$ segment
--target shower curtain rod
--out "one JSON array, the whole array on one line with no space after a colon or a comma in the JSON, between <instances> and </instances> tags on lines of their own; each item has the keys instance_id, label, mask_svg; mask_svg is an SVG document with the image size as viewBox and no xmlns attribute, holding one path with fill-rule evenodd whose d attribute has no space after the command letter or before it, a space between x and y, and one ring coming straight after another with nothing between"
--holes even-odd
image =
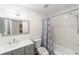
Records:
<instances>
[{"instance_id":1,"label":"shower curtain rod","mask_svg":"<svg viewBox=\"0 0 79 59\"><path fill-rule=\"evenodd\" d=\"M65 14L71 12L78 10L79 10L79 8L73 10L71 10L64 13L61 13L57 15L53 16L48 16L50 17L54 17Z\"/></svg>"}]
</instances>

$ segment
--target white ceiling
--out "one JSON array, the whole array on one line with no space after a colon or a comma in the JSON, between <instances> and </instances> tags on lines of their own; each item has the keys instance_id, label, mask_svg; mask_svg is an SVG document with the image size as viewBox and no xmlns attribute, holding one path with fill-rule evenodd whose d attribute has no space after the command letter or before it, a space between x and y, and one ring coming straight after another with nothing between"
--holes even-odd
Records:
<instances>
[{"instance_id":1,"label":"white ceiling","mask_svg":"<svg viewBox=\"0 0 79 59\"><path fill-rule=\"evenodd\" d=\"M27 4L29 5L25 4L27 5L20 5L22 6L33 10L38 11L38 12L43 13L47 15L53 14L59 12L68 8L70 8L74 6L76 6L76 4L48 4L48 6L49 7L45 8L44 7L45 4Z\"/></svg>"}]
</instances>

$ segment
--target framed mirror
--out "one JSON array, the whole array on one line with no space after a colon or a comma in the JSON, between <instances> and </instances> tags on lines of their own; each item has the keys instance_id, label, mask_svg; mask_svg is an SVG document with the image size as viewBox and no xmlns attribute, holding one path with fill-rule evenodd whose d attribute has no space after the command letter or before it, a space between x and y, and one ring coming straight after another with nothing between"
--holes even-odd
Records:
<instances>
[{"instance_id":1,"label":"framed mirror","mask_svg":"<svg viewBox=\"0 0 79 59\"><path fill-rule=\"evenodd\" d=\"M4 36L11 35L24 34L29 34L29 27L30 29L29 24L30 26L29 21L23 20L17 20L13 19L5 18L0 17L0 34Z\"/></svg>"}]
</instances>

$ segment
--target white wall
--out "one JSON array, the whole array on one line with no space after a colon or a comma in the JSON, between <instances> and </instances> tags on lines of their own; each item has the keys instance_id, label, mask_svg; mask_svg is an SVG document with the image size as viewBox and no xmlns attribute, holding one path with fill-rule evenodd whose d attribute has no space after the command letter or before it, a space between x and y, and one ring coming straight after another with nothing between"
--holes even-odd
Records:
<instances>
[{"instance_id":1,"label":"white wall","mask_svg":"<svg viewBox=\"0 0 79 59\"><path fill-rule=\"evenodd\" d=\"M4 42L5 42L9 40L13 37L18 37L21 36L19 37L23 36L32 38L32 39L41 37L41 31L42 29L41 30L42 26L41 22L42 24L42 19L44 16L44 15L32 10L24 8L24 7L17 6L15 5L16 6L10 5L0 5L0 17L11 18L15 19L16 20L29 20L30 22L30 34L26 35L19 35L11 36L1 37L0 40L0 44L2 44L4 40ZM16 13L19 13L20 15L21 16L16 16ZM6 40L6 38L7 38L7 39Z\"/></svg>"},{"instance_id":2,"label":"white wall","mask_svg":"<svg viewBox=\"0 0 79 59\"><path fill-rule=\"evenodd\" d=\"M77 32L77 21L76 16L75 16L71 14L68 13L64 14L54 17L51 18L52 24L51 22L52 26L53 30L52 29L54 37L54 41L55 43L60 45L66 48L68 48L74 50L75 52L79 52L79 34Z\"/></svg>"}]
</instances>

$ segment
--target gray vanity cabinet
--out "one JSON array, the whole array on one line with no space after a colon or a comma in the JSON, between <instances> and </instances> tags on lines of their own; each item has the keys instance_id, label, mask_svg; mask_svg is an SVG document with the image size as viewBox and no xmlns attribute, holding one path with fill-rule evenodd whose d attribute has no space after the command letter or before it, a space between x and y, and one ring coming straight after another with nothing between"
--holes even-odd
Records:
<instances>
[{"instance_id":1,"label":"gray vanity cabinet","mask_svg":"<svg viewBox=\"0 0 79 59\"><path fill-rule=\"evenodd\" d=\"M1 54L2 55L24 55L24 47L20 48L13 50L12 51Z\"/></svg>"},{"instance_id":2,"label":"gray vanity cabinet","mask_svg":"<svg viewBox=\"0 0 79 59\"><path fill-rule=\"evenodd\" d=\"M6 52L0 55L34 55L34 45L32 44L30 45L28 45L24 47L18 48L8 52Z\"/></svg>"},{"instance_id":3,"label":"gray vanity cabinet","mask_svg":"<svg viewBox=\"0 0 79 59\"><path fill-rule=\"evenodd\" d=\"M25 46L24 49L24 54L27 55L34 55L34 45L32 43L31 45Z\"/></svg>"},{"instance_id":4,"label":"gray vanity cabinet","mask_svg":"<svg viewBox=\"0 0 79 59\"><path fill-rule=\"evenodd\" d=\"M16 49L11 52L11 55L24 55L24 47L18 49Z\"/></svg>"}]
</instances>

